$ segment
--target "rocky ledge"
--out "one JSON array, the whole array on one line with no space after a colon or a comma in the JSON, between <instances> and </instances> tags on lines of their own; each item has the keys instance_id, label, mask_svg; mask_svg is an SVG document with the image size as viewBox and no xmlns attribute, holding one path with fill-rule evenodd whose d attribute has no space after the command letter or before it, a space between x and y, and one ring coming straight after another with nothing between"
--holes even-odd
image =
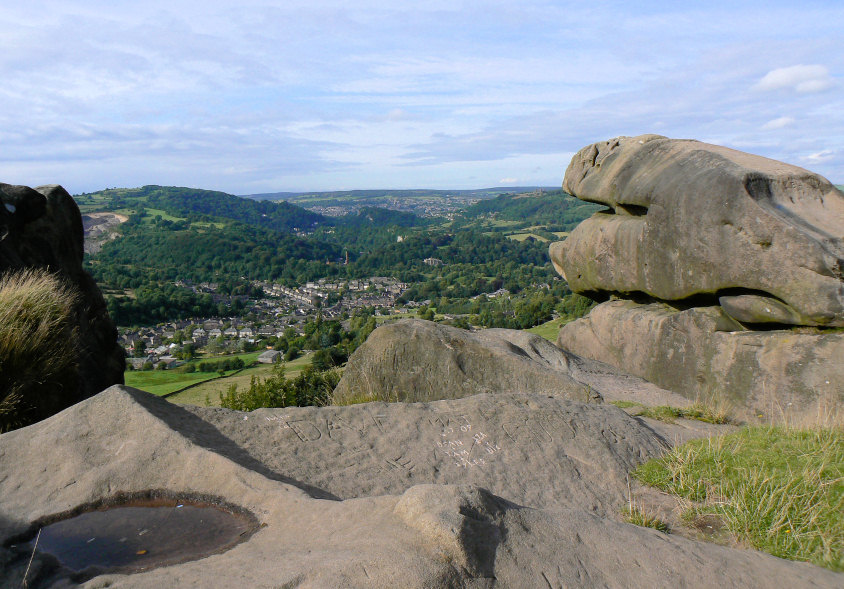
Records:
<instances>
[{"instance_id":1,"label":"rocky ledge","mask_svg":"<svg viewBox=\"0 0 844 589\"><path fill-rule=\"evenodd\" d=\"M42 422L0 436L0 546L1 586L19 587L25 573L29 587L82 584L88 587L550 587L760 587L787 586L841 587L842 575L806 564L786 561L761 553L716 546L619 522L618 513L628 494L626 474L632 466L662 452L666 442L644 424L612 406L588 404L537 394L482 395L423 404L371 403L346 407L266 409L247 414L221 409L181 408L141 391L115 386ZM252 513L262 525L254 535L224 553L130 575L105 574L86 581L48 555L20 549L7 541L51 515L122 493L141 493L152 488L174 495L211 497Z\"/></svg>"},{"instance_id":2,"label":"rocky ledge","mask_svg":"<svg viewBox=\"0 0 844 589\"><path fill-rule=\"evenodd\" d=\"M841 360L844 356L844 336L837 327L844 326L844 195L827 180L804 169L730 149L689 140L675 140L655 135L617 138L587 146L575 155L566 172L563 188L578 198L608 206L578 226L565 241L550 245L551 260L575 291L601 299L617 299L598 306L589 316L562 328L557 344L576 354L602 361L694 399L727 398L753 412L807 411L820 401L840 404L844 399Z\"/></svg>"}]
</instances>

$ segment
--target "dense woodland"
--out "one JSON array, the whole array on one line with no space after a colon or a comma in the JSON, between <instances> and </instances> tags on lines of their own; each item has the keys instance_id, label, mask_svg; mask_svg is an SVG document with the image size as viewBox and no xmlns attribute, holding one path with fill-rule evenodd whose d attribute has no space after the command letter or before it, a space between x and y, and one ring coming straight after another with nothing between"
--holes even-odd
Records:
<instances>
[{"instance_id":1,"label":"dense woodland","mask_svg":"<svg viewBox=\"0 0 844 589\"><path fill-rule=\"evenodd\" d=\"M570 292L551 267L547 252L548 241L560 238L551 231L567 231L599 207L576 200L560 191L528 195L503 195L477 203L453 221L417 217L412 213L367 207L346 217L328 218L287 203L259 202L218 192L154 186L130 190L116 189L76 197L83 210L108 210L128 214L129 221L119 226L119 237L105 244L99 253L86 257L86 266L109 294L107 301L113 317L119 325L152 324L171 319L199 316L238 314L243 311L241 299L235 297L227 304L173 285L177 279L221 284L222 293L260 297L250 285L253 280L267 280L294 286L324 277L347 279L388 275L411 285L400 302L427 301L440 313L468 315L477 326L527 327L550 318L552 312ZM474 296L506 289L511 296L488 300ZM531 233L526 239L514 239L512 233L524 229ZM427 257L442 260L443 266L432 266L422 263Z\"/></svg>"}]
</instances>

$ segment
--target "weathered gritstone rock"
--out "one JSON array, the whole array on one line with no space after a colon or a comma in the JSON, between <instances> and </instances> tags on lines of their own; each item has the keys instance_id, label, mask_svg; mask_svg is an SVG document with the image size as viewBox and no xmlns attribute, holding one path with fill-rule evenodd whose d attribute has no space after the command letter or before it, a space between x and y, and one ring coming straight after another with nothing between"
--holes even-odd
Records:
<instances>
[{"instance_id":1,"label":"weathered gritstone rock","mask_svg":"<svg viewBox=\"0 0 844 589\"><path fill-rule=\"evenodd\" d=\"M747 331L727 316L720 307L700 307L681 310L664 303L640 304L622 299L599 304L585 317L562 327L557 345L578 355L618 366L657 385L680 393L691 399L714 400L721 396L732 402L737 409L748 408L756 415L789 416L816 410L818 401L840 407L844 400L844 333L808 334L787 330Z\"/></svg>"},{"instance_id":2,"label":"weathered gritstone rock","mask_svg":"<svg viewBox=\"0 0 844 589\"><path fill-rule=\"evenodd\" d=\"M108 314L103 297L92 277L82 269L83 251L83 229L80 212L72 197L59 185L40 186L33 190L29 187L0 184L0 273L28 268L42 268L56 274L79 292L79 300L74 309L74 320L80 345L78 353L79 386L66 387L66 406L97 393L113 384L123 383L124 352L117 342L117 332Z\"/></svg>"},{"instance_id":3,"label":"weathered gritstone rock","mask_svg":"<svg viewBox=\"0 0 844 589\"><path fill-rule=\"evenodd\" d=\"M388 401L428 401L461 397L486 392L533 392L554 395L585 402L601 398L594 391L572 379L568 372L568 360L565 354L545 339L533 334L514 330L492 329L474 332L416 319L408 319L380 327L352 354L334 394L336 402L383 400Z\"/></svg>"},{"instance_id":4,"label":"weathered gritstone rock","mask_svg":"<svg viewBox=\"0 0 844 589\"><path fill-rule=\"evenodd\" d=\"M564 242L552 244L550 251L554 265L575 292L645 293L660 300L678 300L700 295L719 297L726 311L742 322L837 326L844 325L844 195L827 180L802 168L725 148L689 140L673 140L655 134L636 137L623 137L590 145L577 152L566 172L563 188L577 198L610 206L611 211L596 214L579 225Z\"/></svg>"},{"instance_id":5,"label":"weathered gritstone rock","mask_svg":"<svg viewBox=\"0 0 844 589\"><path fill-rule=\"evenodd\" d=\"M563 414L578 404L536 395L473 398L422 405L390 405L389 421L360 432L360 425L389 407L378 403L344 408L277 409L248 414L223 410L190 412L140 391L116 386L35 425L0 436L0 587L19 587L30 556L1 542L25 530L33 520L115 495L153 489L212 496L252 512L265 526L233 549L206 558L131 575L101 575L84 584L89 587L520 587L644 587L671 586L702 587L841 586L843 576L802 563L789 562L755 552L727 549L624 524L567 505L581 505L579 482L542 509L527 496L522 507L507 499L520 495L503 477L498 484L506 494L503 498L473 484L384 484L392 494L336 501L313 498L325 492L291 477L287 467L304 462L313 474L327 467L348 481L389 478L391 470L368 467L354 476L343 475L343 467L353 469L355 456L367 453L384 462L395 462L393 451L414 451L414 447L379 446L377 440L401 429L427 431L428 417L437 425L418 440L421 461L439 462L440 472L468 473L489 465L449 466L453 456L436 457L450 435L447 416L455 413L473 420L488 402L504 417ZM611 473L637 453L647 455L661 444L645 426L610 407L584 405L583 432L577 435L576 444L593 443L585 451L592 455L628 457L607 462ZM69 583L68 573L48 557L36 553L26 579L30 588ZM354 429L331 428L344 437L307 440L304 422L340 424L342 419ZM523 486L572 485L561 478L545 479L546 462L534 456L531 480ZM300 449L319 442L337 449L338 457L323 453L328 463L314 461ZM492 458L511 463L532 455L515 451L519 433ZM565 449L566 425L560 424L559 432L543 444ZM523 420L525 446L531 445L536 420ZM287 452L277 463L266 464L258 458L274 452ZM366 450L344 456L345 448L354 449L361 436ZM600 474L581 465L583 482ZM277 428L283 438L267 434L264 424ZM603 433L594 421L607 420ZM255 429L263 435L242 437Z\"/></svg>"},{"instance_id":6,"label":"weathered gritstone rock","mask_svg":"<svg viewBox=\"0 0 844 589\"><path fill-rule=\"evenodd\" d=\"M185 407L195 415L213 426L265 466L342 499L401 492L415 484L434 483L478 485L519 504L550 508L568 506L604 513L615 511L626 495L626 474L634 466L660 454L665 447L661 439L615 406L578 403L545 395L496 393L429 403L372 403L364 405L258 410L244 416L225 410Z\"/></svg>"}]
</instances>

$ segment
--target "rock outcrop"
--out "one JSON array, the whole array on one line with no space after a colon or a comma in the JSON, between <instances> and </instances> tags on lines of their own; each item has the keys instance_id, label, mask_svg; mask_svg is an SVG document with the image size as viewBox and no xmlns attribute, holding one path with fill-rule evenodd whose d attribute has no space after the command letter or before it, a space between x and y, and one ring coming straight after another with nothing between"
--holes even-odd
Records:
<instances>
[{"instance_id":1,"label":"rock outcrop","mask_svg":"<svg viewBox=\"0 0 844 589\"><path fill-rule=\"evenodd\" d=\"M567 170L563 188L578 198L606 205L610 210L596 214L579 225L565 241L550 245L551 260L575 292L623 299L598 305L587 318L564 326L557 344L573 353L608 363L694 399L724 394L759 409L778 405L804 409L821 395L830 395L838 402L844 401L844 381L840 378L844 336L829 327L844 326L844 195L824 178L800 168L718 146L651 135L598 142L577 152ZM797 333L788 326L819 326L815 333Z\"/></svg>"},{"instance_id":2,"label":"rock outcrop","mask_svg":"<svg viewBox=\"0 0 844 589\"><path fill-rule=\"evenodd\" d=\"M522 331L499 329L491 329L474 332L417 319L407 319L380 327L352 354L334 394L335 402L342 403L353 401L427 401L463 397L480 393L534 392L555 395L584 402L601 397L570 377L567 356L544 338Z\"/></svg>"},{"instance_id":3,"label":"rock outcrop","mask_svg":"<svg viewBox=\"0 0 844 589\"><path fill-rule=\"evenodd\" d=\"M256 533L230 550L198 560L127 575L103 573L85 586L134 587L521 587L759 587L786 586L841 587L842 575L803 563L789 562L757 552L715 546L622 523L611 516L626 499L625 469L659 451L663 443L648 427L612 406L588 405L542 395L485 395L427 404L366 404L347 407L265 409L248 414L220 409L184 409L143 392L117 386L28 428L0 435L0 586L19 587L25 573L28 587L58 586L81 580L48 555L33 550L10 540L46 516L117 495L157 489L179 496L211 496L250 511L263 525Z\"/></svg>"},{"instance_id":4,"label":"rock outcrop","mask_svg":"<svg viewBox=\"0 0 844 589\"><path fill-rule=\"evenodd\" d=\"M614 300L596 306L587 317L569 324L560 332L558 343L562 348L621 367L667 389L685 392L688 397L726 401L738 410L745 408L754 416L777 417L802 412L820 400L833 405L842 403L842 384L844 380L844 338L839 334L811 334L788 331L730 331L735 322L718 306L679 309L665 303L640 304L627 300Z\"/></svg>"},{"instance_id":5,"label":"rock outcrop","mask_svg":"<svg viewBox=\"0 0 844 589\"><path fill-rule=\"evenodd\" d=\"M61 186L51 185L32 189L28 187L0 184L0 274L29 268L44 269L55 275L76 292L78 300L73 309L74 323L78 344L78 378L63 389L64 402L60 407L65 407L97 393L111 385L123 382L124 356L122 348L118 345L116 329L108 315L104 299L91 276L82 269L83 251L83 227L80 212L73 199Z\"/></svg>"},{"instance_id":6,"label":"rock outcrop","mask_svg":"<svg viewBox=\"0 0 844 589\"><path fill-rule=\"evenodd\" d=\"M660 300L684 300L694 296L721 297L724 310L742 322L835 326L844 326L844 195L824 178L797 167L721 147L688 140L672 140L655 134L596 143L577 152L567 170L563 188L578 198L607 205L611 211L593 215L577 227L565 241L551 247L552 261L576 292L643 293Z\"/></svg>"}]
</instances>

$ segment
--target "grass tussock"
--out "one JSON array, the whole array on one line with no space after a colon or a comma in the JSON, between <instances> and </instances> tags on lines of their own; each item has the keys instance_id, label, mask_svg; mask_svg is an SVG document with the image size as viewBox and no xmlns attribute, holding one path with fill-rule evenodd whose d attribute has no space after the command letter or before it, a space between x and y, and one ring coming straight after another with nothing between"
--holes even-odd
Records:
<instances>
[{"instance_id":1,"label":"grass tussock","mask_svg":"<svg viewBox=\"0 0 844 589\"><path fill-rule=\"evenodd\" d=\"M734 433L715 438L693 441L677 447L664 457L644 464L633 473L643 482L693 502L684 517L691 519L706 514L716 514L725 522L730 531L741 543L783 558L806 561L838 571L844 570L844 429L817 427L807 429L771 426L744 428Z\"/></svg>"},{"instance_id":2,"label":"grass tussock","mask_svg":"<svg viewBox=\"0 0 844 589\"><path fill-rule=\"evenodd\" d=\"M672 423L678 418L691 419L714 424L724 424L733 422L728 407L711 404L696 403L690 407L682 408L667 406L647 406L633 401L612 401L611 403L623 409L636 408L631 414L636 417L644 417Z\"/></svg>"},{"instance_id":3,"label":"grass tussock","mask_svg":"<svg viewBox=\"0 0 844 589\"><path fill-rule=\"evenodd\" d=\"M631 503L622 510L622 514L626 522L638 526L651 528L663 533L669 533L670 529L668 524L654 515L650 514L634 503Z\"/></svg>"},{"instance_id":4,"label":"grass tussock","mask_svg":"<svg viewBox=\"0 0 844 589\"><path fill-rule=\"evenodd\" d=\"M73 324L73 308L77 301L76 293L54 276L43 270L24 270L0 275L0 433L23 426L43 418L63 408L68 394L74 394L78 383L76 359L76 335Z\"/></svg>"}]
</instances>

